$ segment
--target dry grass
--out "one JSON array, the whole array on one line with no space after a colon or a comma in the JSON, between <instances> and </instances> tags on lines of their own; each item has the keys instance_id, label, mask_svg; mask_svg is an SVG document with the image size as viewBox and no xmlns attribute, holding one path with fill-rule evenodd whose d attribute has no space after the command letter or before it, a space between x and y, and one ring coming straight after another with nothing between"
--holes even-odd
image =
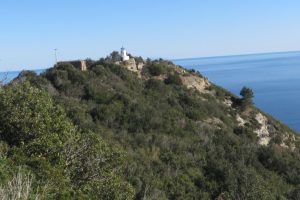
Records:
<instances>
[{"instance_id":1,"label":"dry grass","mask_svg":"<svg viewBox=\"0 0 300 200\"><path fill-rule=\"evenodd\" d=\"M8 182L6 186L1 186L0 189L0 199L3 200L25 200L29 199L29 196L32 200L32 196L34 196L36 200L40 199L38 195L31 195L33 191L32 192L32 188L33 176L29 173L25 174L21 172L21 168L19 168L18 172L13 176L12 180Z\"/></svg>"}]
</instances>

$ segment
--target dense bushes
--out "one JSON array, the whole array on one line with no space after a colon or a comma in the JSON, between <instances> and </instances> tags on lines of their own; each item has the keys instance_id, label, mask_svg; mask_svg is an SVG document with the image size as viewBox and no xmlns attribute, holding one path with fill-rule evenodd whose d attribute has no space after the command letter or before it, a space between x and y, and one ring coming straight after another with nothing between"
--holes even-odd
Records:
<instances>
[{"instance_id":1,"label":"dense bushes","mask_svg":"<svg viewBox=\"0 0 300 200\"><path fill-rule=\"evenodd\" d=\"M148 60L146 65L150 67L145 79L140 79L134 74L119 66L104 60L100 60L91 65L91 71L81 72L68 66L51 69L41 76L44 82L53 86L57 92L51 92L56 103L62 105L70 118L84 133L78 133L64 144L63 149L64 154L69 164L66 168L70 183L80 197L85 198L122 199L131 198L133 190L119 175L119 167L126 168L123 174L135 189L135 199L283 199L287 198L296 199L299 194L299 154L297 150L292 153L275 145L264 147L258 146L256 135L253 131L257 128L257 123L251 121L243 127L237 126L236 117L240 110L231 108L223 104L224 99L236 100L235 104L240 100L223 89L213 85L207 94L199 93L182 86L181 77L172 67L171 63L161 60L154 61ZM70 156L82 151L81 147L85 147L84 152L75 161L70 161ZM37 77L31 76L27 79L34 84ZM244 94L245 98L252 99L251 95ZM111 177L103 181L103 176ZM124 156L122 151L126 151L126 160ZM273 149L279 148L278 152Z\"/></svg>"},{"instance_id":2,"label":"dense bushes","mask_svg":"<svg viewBox=\"0 0 300 200\"><path fill-rule=\"evenodd\" d=\"M0 168L0 173L3 177L0 183L6 183L11 175L14 182L13 173L9 174L7 167L13 164L12 172L17 170L17 166L23 166L36 178L29 181L35 181L27 185L33 193L43 193L45 199L72 199L79 197L86 199L132 199L133 190L129 184L122 180L119 174L123 159L123 153L110 147L101 139L99 135L90 132L86 133L82 133L67 117L61 107L55 105L47 93L26 83L9 86L0 92L0 135L2 148L0 158L2 165ZM5 185L3 190L7 190Z\"/></svg>"},{"instance_id":3,"label":"dense bushes","mask_svg":"<svg viewBox=\"0 0 300 200\"><path fill-rule=\"evenodd\" d=\"M180 77L177 73L173 73L175 74L169 74L167 78L166 78L164 82L167 84L181 85L182 83L182 81Z\"/></svg>"},{"instance_id":4,"label":"dense bushes","mask_svg":"<svg viewBox=\"0 0 300 200\"><path fill-rule=\"evenodd\" d=\"M166 66L165 66L161 64L155 63L153 63L149 66L148 67L149 73L153 76L158 76L162 74L166 71Z\"/></svg>"}]
</instances>

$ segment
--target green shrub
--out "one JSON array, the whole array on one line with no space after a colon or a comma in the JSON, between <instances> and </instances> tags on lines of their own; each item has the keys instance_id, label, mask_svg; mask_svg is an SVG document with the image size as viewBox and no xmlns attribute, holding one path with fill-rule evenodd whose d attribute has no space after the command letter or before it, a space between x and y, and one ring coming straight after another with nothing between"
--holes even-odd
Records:
<instances>
[{"instance_id":1,"label":"green shrub","mask_svg":"<svg viewBox=\"0 0 300 200\"><path fill-rule=\"evenodd\" d=\"M272 135L291 131L268 116L269 125L275 127L270 137L274 137L268 146L260 146L257 142L257 134L252 131L259 127L255 119L255 114L249 113L242 113L240 109L234 109L223 104L225 98L233 100L233 106L240 106L242 99L213 84L207 93L202 93L187 89L181 82L180 76L174 69L172 63L160 59L155 61L147 60L146 66L156 65L165 67L165 71L161 73L160 68L153 70L152 76L158 75L166 75L166 81L161 81L156 77L152 77L149 70L142 71L142 79L126 69L107 60L102 59L92 64L90 72L80 72L82 76L72 72L72 68L55 68L46 72L43 77L57 89L57 93L51 93L56 100L56 104L63 105L72 122L83 130L62 147L64 154L84 150L67 168L54 166L38 157L29 159L21 148L8 146L9 150L3 149L4 154L13 155L13 161L9 160L0 163L0 179L7 180L6 172L10 163L18 162L34 169L35 175L41 168L48 173L39 173L41 177L60 188L59 194L56 198L74 198L73 193L79 199L199 199L297 199L299 192L297 188L299 184L299 151L297 146L293 152L286 148L280 147L280 140ZM238 127L236 119L237 113L248 121L244 127ZM120 174L135 186L135 195L132 189ZM243 92L244 98L252 99L251 95ZM115 149L116 145L123 148L126 153L126 157L119 148ZM68 173L67 178L63 172ZM60 185L55 180L62 182Z\"/></svg>"},{"instance_id":2,"label":"green shrub","mask_svg":"<svg viewBox=\"0 0 300 200\"><path fill-rule=\"evenodd\" d=\"M241 102L241 106L242 110L245 110L250 107L253 103L253 99L254 95L252 89L245 87L243 87L240 92L240 94L243 98L242 97L240 104Z\"/></svg>"},{"instance_id":3,"label":"green shrub","mask_svg":"<svg viewBox=\"0 0 300 200\"><path fill-rule=\"evenodd\" d=\"M169 74L167 78L166 78L164 82L167 84L182 85L182 81L180 77L177 73L173 73L175 74Z\"/></svg>"},{"instance_id":4,"label":"green shrub","mask_svg":"<svg viewBox=\"0 0 300 200\"><path fill-rule=\"evenodd\" d=\"M166 71L165 66L160 64L154 63L153 63L149 66L148 67L149 73L153 76L158 76L162 74Z\"/></svg>"},{"instance_id":5,"label":"green shrub","mask_svg":"<svg viewBox=\"0 0 300 200\"><path fill-rule=\"evenodd\" d=\"M22 84L16 84L8 87L0 91L0 138L10 146L8 147L1 142L0 166L0 180L6 178L1 171L7 167L1 165L5 163L3 158L6 157L16 166L26 166L35 176L37 181L33 185L35 191L37 186L41 187L47 187L47 195L46 199L73 199L73 196L82 195L87 199L132 199L134 191L130 185L120 177L120 167L124 161L123 154L120 150L112 148L102 140L100 136L91 132L83 133L68 119L64 111L60 106L56 105L46 92L32 86L27 82Z\"/></svg>"}]
</instances>

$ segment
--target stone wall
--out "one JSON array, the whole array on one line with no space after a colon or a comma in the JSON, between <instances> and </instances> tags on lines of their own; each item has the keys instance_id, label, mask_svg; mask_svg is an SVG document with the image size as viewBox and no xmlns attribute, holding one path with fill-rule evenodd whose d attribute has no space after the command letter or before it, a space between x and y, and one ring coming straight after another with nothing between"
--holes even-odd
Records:
<instances>
[{"instance_id":1,"label":"stone wall","mask_svg":"<svg viewBox=\"0 0 300 200\"><path fill-rule=\"evenodd\" d=\"M56 63L58 64L64 64L68 63L72 65L76 68L82 71L86 71L87 69L87 65L85 60L76 60L74 61L64 61Z\"/></svg>"}]
</instances>

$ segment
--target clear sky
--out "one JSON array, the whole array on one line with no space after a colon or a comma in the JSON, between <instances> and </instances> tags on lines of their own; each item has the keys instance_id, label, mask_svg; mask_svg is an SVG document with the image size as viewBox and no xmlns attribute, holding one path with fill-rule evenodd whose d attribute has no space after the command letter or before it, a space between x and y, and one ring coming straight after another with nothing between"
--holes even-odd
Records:
<instances>
[{"instance_id":1,"label":"clear sky","mask_svg":"<svg viewBox=\"0 0 300 200\"><path fill-rule=\"evenodd\" d=\"M293 51L300 50L300 0L294 0L148 0L51 0L47 1L37 0L0 0L0 71L44 68L51 67L54 63L54 49L58 48L58 60L83 59L88 57L95 59L106 56L113 50L118 50L123 44L131 54L154 58L161 57L170 59L177 58L198 57L280 51Z\"/></svg>"}]
</instances>

